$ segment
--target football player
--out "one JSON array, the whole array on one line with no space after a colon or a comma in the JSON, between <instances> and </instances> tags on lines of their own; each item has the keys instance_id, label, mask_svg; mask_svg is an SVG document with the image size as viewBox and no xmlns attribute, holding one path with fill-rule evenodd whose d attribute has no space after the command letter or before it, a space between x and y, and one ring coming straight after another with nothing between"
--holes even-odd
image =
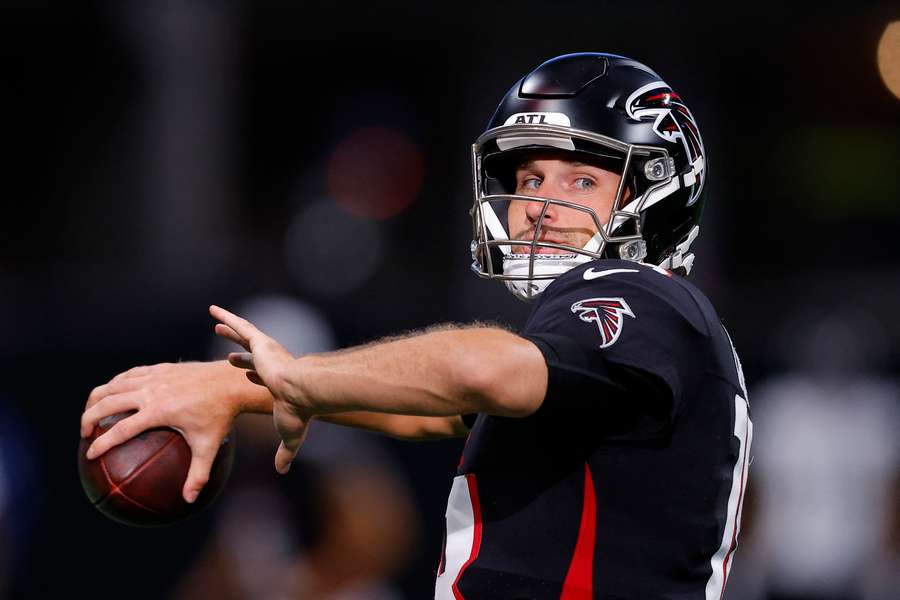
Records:
<instances>
[{"instance_id":1,"label":"football player","mask_svg":"<svg viewBox=\"0 0 900 600\"><path fill-rule=\"evenodd\" d=\"M224 363L191 363L134 368L91 392L80 433L90 435L99 418L136 409L93 443L88 457L95 457L149 427L168 425L184 433L194 457L183 494L191 502L205 481L217 447L237 414L247 411L272 412L282 443L274 457L278 472L287 472L313 417L413 439L469 436L447 505L445 542L437 574L435 598L721 598L736 547L752 432L743 375L731 342L708 299L685 279L694 260L690 247L698 233L706 168L705 150L695 119L679 95L650 68L634 60L610 54L582 53L551 58L514 84L473 146L473 270L482 277L501 280L517 298L535 303L529 319L519 334L492 327L443 327L335 353L296 358L246 320L215 306L216 333L244 346Z\"/></svg>"}]
</instances>

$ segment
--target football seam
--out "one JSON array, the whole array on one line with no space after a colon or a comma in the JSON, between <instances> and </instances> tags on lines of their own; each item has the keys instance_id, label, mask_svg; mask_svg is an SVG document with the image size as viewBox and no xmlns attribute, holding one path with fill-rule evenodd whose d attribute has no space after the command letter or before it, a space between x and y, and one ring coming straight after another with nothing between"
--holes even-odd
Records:
<instances>
[{"instance_id":1,"label":"football seam","mask_svg":"<svg viewBox=\"0 0 900 600\"><path fill-rule=\"evenodd\" d=\"M122 499L133 504L146 511L155 515L163 515L164 513L153 509L130 497L125 492L118 488L117 487L118 494ZM105 497L106 500L112 497L112 492ZM116 520L122 520L118 517L111 517Z\"/></svg>"},{"instance_id":2,"label":"football seam","mask_svg":"<svg viewBox=\"0 0 900 600\"><path fill-rule=\"evenodd\" d=\"M123 487L147 468L163 450L176 441L176 436L180 434L175 433L171 438L155 451L132 473L118 484L113 482L106 465L104 457L99 458L102 470L110 487L109 491L95 502L94 505L98 506L115 492L119 492L124 497L154 513L159 514L158 512L146 507L121 491Z\"/></svg>"}]
</instances>

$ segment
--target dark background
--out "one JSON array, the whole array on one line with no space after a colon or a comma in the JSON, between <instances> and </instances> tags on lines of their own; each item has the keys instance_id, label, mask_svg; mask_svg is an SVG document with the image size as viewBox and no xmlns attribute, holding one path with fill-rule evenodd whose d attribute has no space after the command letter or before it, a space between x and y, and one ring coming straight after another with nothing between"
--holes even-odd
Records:
<instances>
[{"instance_id":1,"label":"dark background","mask_svg":"<svg viewBox=\"0 0 900 600\"><path fill-rule=\"evenodd\" d=\"M900 301L900 104L880 79L875 52L885 26L900 17L896 3L742 3L724 8L678 3L557 2L435 3L164 2L14 3L0 13L4 158L0 246L0 421L8 463L3 586L11 597L53 597L83 588L105 598L125 589L131 597L166 597L209 534L212 513L171 530L130 530L106 521L83 497L74 465L79 416L90 389L132 365L209 358L212 324L206 305L234 306L258 294L280 294L301 300L322 312L341 347L437 322L491 319L518 326L528 311L497 285L469 274L470 147L501 97L516 79L550 56L575 51L609 51L653 65L692 108L710 156L707 201L692 279L711 297L741 353L752 399L754 383L790 367L792 340L815 315L852 308L877 322L879 345L864 367L887 374L900 368L900 324L894 316ZM462 443L455 441L414 445L384 441L409 478L422 523L418 550L394 582L410 598L428 597L439 552L445 498ZM367 181L335 200L336 182L360 169ZM366 263L360 274L342 282L338 272L354 263ZM399 148L400 162L372 148L380 142ZM62 563L80 578L60 577Z\"/></svg>"}]
</instances>

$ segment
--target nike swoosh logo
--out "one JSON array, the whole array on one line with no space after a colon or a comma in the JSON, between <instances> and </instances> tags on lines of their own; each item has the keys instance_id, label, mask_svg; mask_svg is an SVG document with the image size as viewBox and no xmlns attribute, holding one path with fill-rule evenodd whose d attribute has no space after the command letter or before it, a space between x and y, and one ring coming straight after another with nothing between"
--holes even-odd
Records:
<instances>
[{"instance_id":1,"label":"nike swoosh logo","mask_svg":"<svg viewBox=\"0 0 900 600\"><path fill-rule=\"evenodd\" d=\"M599 271L595 271L592 267L583 273L583 278L586 280L591 280L613 274L618 273L636 273L640 270L632 269L610 269Z\"/></svg>"}]
</instances>

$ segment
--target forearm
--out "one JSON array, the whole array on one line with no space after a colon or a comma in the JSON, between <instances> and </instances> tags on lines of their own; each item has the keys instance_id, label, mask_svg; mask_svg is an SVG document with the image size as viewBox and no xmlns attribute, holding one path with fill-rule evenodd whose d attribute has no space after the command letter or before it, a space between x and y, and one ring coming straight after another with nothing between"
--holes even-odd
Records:
<instances>
[{"instance_id":1,"label":"forearm","mask_svg":"<svg viewBox=\"0 0 900 600\"><path fill-rule=\"evenodd\" d=\"M210 367L216 370L216 380L221 389L221 394L234 408L235 414L246 413L256 413L271 414L274 399L271 393L266 387L255 384L248 379L245 371L233 367L225 360L209 363Z\"/></svg>"},{"instance_id":2,"label":"forearm","mask_svg":"<svg viewBox=\"0 0 900 600\"><path fill-rule=\"evenodd\" d=\"M477 327L462 329L446 329L335 353L306 356L292 362L282 373L278 391L300 408L315 414L358 411L426 416L450 416L480 412L508 416L525 416L538 408L545 394L547 377L546 365L540 351L528 341L507 331L495 328Z\"/></svg>"},{"instance_id":3,"label":"forearm","mask_svg":"<svg viewBox=\"0 0 900 600\"><path fill-rule=\"evenodd\" d=\"M414 440L439 439L464 436L468 430L458 415L443 417L425 417L357 411L353 412L324 414L318 417L321 421L382 433L399 439ZM242 371L234 368L225 361L219 361L211 365L220 371L226 396L236 405L236 413L272 413L273 396L267 388L250 382Z\"/></svg>"}]
</instances>

